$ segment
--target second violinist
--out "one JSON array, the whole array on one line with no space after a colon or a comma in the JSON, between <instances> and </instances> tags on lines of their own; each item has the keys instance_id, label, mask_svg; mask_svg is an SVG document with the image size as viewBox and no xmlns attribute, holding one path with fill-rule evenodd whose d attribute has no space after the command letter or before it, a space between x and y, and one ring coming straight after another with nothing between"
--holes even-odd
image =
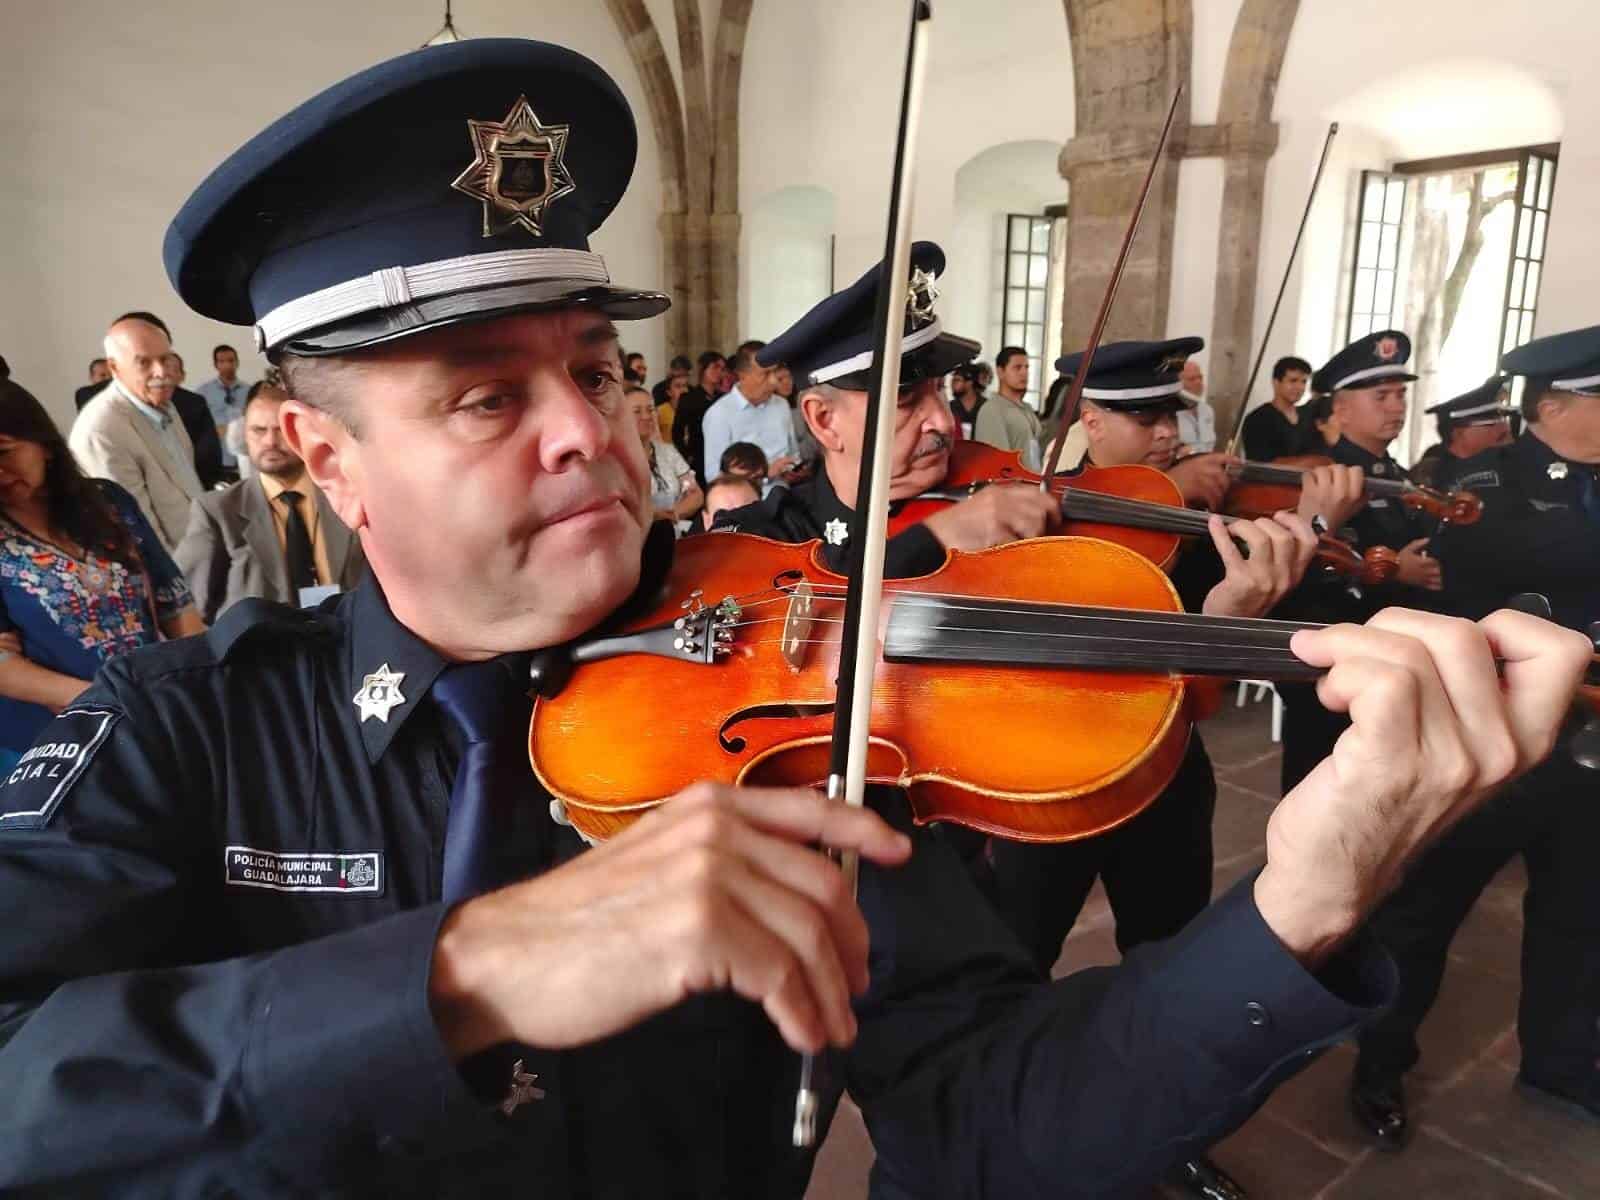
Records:
<instances>
[{"instance_id":1,"label":"second violinist","mask_svg":"<svg viewBox=\"0 0 1600 1200\"><path fill-rule=\"evenodd\" d=\"M1211 824L1216 788L1209 760L1196 734L1173 782L1148 808L1113 832L1079 843L1041 846L992 840L974 860L974 871L1041 970L1048 974L1096 876L1105 876L1118 919L1118 941L1122 949L1172 936L1208 904L1211 884ZM760 352L761 362L788 362L799 384L801 409L824 453L815 479L719 517L717 527L794 543L821 538L829 565L842 569L860 462L867 397L865 374L877 275L874 269L845 291L828 298ZM923 241L912 248L914 276L893 443L891 499L904 501L944 484L956 431L954 417L939 388L940 377L971 358L978 344L943 331L932 311L932 280L945 266L941 248ZM1255 617L1268 611L1302 578L1317 543L1307 519L1286 513L1228 527L1213 521L1211 546L1200 540L1179 559L1174 581L1187 607L1213 615ZM1097 422L1091 459L1098 465L1173 465L1181 363L1204 343L1197 337L1168 342L1107 344L1095 359L1089 394L1103 421ZM1027 485L988 486L889 539L885 575L907 577L937 570L949 549L973 551L1049 533L1061 523L1058 499ZM1197 1196L1238 1196L1244 1194L1213 1164L1200 1158L1183 1164L1176 1181ZM1339 505L1340 473L1326 467L1307 479L1308 513ZM1342 491L1359 495L1359 484L1345 479ZM1068 374L1075 359L1056 364Z\"/></svg>"}]
</instances>

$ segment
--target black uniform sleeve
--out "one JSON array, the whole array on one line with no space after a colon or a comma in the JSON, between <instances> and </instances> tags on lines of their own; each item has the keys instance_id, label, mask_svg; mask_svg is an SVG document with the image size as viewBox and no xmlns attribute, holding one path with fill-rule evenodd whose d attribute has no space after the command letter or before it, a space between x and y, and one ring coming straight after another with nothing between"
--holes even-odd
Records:
<instances>
[{"instance_id":1,"label":"black uniform sleeve","mask_svg":"<svg viewBox=\"0 0 1600 1200\"><path fill-rule=\"evenodd\" d=\"M939 838L923 833L910 864L893 872L862 866L861 903L873 932L874 984L859 1007L862 1035L848 1058L848 1083L866 1118L877 1153L875 1195L1009 1198L1141 1196L1172 1165L1194 1155L1242 1124L1276 1085L1380 1012L1398 990L1394 963L1371 941L1357 941L1312 976L1284 949L1254 906L1251 878L1239 884L1174 939L1134 950L1120 967L1085 970L1046 987Z\"/></svg>"},{"instance_id":2,"label":"black uniform sleeve","mask_svg":"<svg viewBox=\"0 0 1600 1200\"><path fill-rule=\"evenodd\" d=\"M253 956L205 961L230 939L191 889L218 869L210 825L208 750L174 705L153 706L121 660L44 732L38 745L77 747L59 795L31 779L19 793L14 771L0 797L0 892L26 908L27 918L0 921L0 1125L0 1194L305 1194L339 1177L335 1162L367 1161L392 1147L447 1153L499 1136L496 1121L465 1087L434 1030L427 1003L427 982L441 906L418 909L332 936ZM80 736L104 733L92 746Z\"/></svg>"},{"instance_id":3,"label":"black uniform sleeve","mask_svg":"<svg viewBox=\"0 0 1600 1200\"><path fill-rule=\"evenodd\" d=\"M1579 509L1535 508L1525 503L1485 503L1480 519L1471 525L1445 525L1434 540L1456 614L1480 619L1518 591L1540 591L1562 596L1594 596L1600 593L1600 533ZM1581 628L1585 614L1577 610L1554 613L1557 620Z\"/></svg>"}]
</instances>

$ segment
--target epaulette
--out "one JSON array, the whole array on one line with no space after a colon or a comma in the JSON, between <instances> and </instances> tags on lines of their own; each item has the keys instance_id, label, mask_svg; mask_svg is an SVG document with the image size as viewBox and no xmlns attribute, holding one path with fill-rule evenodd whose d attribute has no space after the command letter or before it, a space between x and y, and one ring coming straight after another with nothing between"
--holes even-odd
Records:
<instances>
[{"instance_id":1,"label":"epaulette","mask_svg":"<svg viewBox=\"0 0 1600 1200\"><path fill-rule=\"evenodd\" d=\"M229 607L205 635L216 662L224 662L241 646L262 640L300 639L307 637L333 636L337 628L336 605L327 602L313 609L302 609L258 598L246 598Z\"/></svg>"}]
</instances>

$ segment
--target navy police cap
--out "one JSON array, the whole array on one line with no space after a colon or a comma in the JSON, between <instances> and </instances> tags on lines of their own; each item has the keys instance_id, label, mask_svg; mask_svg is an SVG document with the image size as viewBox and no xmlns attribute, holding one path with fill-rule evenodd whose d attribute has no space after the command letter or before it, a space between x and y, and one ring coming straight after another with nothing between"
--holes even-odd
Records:
<instances>
[{"instance_id":1,"label":"navy police cap","mask_svg":"<svg viewBox=\"0 0 1600 1200\"><path fill-rule=\"evenodd\" d=\"M1081 395L1104 409L1130 413L1163 409L1169 411L1195 407L1198 402L1181 395L1180 375L1187 359L1204 348L1205 340L1196 336L1157 341L1124 341L1103 344L1096 349ZM1081 351L1057 359L1055 364L1058 374L1075 379L1083 358Z\"/></svg>"},{"instance_id":2,"label":"navy police cap","mask_svg":"<svg viewBox=\"0 0 1600 1200\"><path fill-rule=\"evenodd\" d=\"M447 324L536 309L581 304L622 320L653 316L670 304L661 293L615 286L587 240L618 204L633 170L638 140L631 110L613 80L594 62L564 47L521 39L474 39L416 51L366 69L308 100L246 143L201 183L173 220L163 245L166 270L177 292L196 312L220 321L255 325L259 349L310 355L344 352Z\"/></svg>"},{"instance_id":3,"label":"navy police cap","mask_svg":"<svg viewBox=\"0 0 1600 1200\"><path fill-rule=\"evenodd\" d=\"M787 363L801 387L827 383L850 391L869 388L875 330L873 324L877 301L879 267L875 265L852 285L824 299L756 354L761 366ZM900 384L902 388L945 374L972 359L981 347L977 341L946 333L933 308L938 293L933 281L945 268L945 256L939 245L923 241L913 243L910 254L911 275L901 359Z\"/></svg>"},{"instance_id":4,"label":"navy police cap","mask_svg":"<svg viewBox=\"0 0 1600 1200\"><path fill-rule=\"evenodd\" d=\"M1551 389L1563 391L1593 391L1600 388L1600 325L1534 339L1506 353L1501 360L1502 369L1511 375L1548 377Z\"/></svg>"},{"instance_id":5,"label":"navy police cap","mask_svg":"<svg viewBox=\"0 0 1600 1200\"><path fill-rule=\"evenodd\" d=\"M1505 395L1510 379L1502 375L1495 375L1476 388L1428 407L1425 411L1455 424L1489 423L1500 420L1511 412Z\"/></svg>"},{"instance_id":6,"label":"navy police cap","mask_svg":"<svg viewBox=\"0 0 1600 1200\"><path fill-rule=\"evenodd\" d=\"M1314 391L1330 394L1343 389L1375 387L1386 382L1409 382L1418 378L1406 369L1411 351L1411 343L1408 335L1396 330L1382 330L1370 333L1341 349L1313 376L1311 386Z\"/></svg>"}]
</instances>

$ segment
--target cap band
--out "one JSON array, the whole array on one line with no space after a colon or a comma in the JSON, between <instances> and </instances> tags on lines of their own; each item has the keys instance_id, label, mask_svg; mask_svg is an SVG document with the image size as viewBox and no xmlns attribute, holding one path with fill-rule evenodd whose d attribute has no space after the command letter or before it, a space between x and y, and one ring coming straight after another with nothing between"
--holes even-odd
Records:
<instances>
[{"instance_id":1,"label":"cap band","mask_svg":"<svg viewBox=\"0 0 1600 1200\"><path fill-rule=\"evenodd\" d=\"M1171 383L1151 387L1130 389L1095 388L1085 387L1081 393L1082 397L1093 400L1124 400L1147 399L1177 395L1181 390L1181 382L1175 381Z\"/></svg>"},{"instance_id":2,"label":"cap band","mask_svg":"<svg viewBox=\"0 0 1600 1200\"><path fill-rule=\"evenodd\" d=\"M1600 374L1595 374L1586 377L1562 380L1563 379L1552 380L1550 387L1561 390L1575 390L1590 387L1600 383Z\"/></svg>"},{"instance_id":3,"label":"cap band","mask_svg":"<svg viewBox=\"0 0 1600 1200\"><path fill-rule=\"evenodd\" d=\"M459 257L405 267L385 268L284 303L260 318L256 326L257 349L271 349L298 335L352 317L376 311L400 307L413 302L493 286L556 278L606 285L611 281L602 257L594 252L549 247L503 251Z\"/></svg>"},{"instance_id":4,"label":"cap band","mask_svg":"<svg viewBox=\"0 0 1600 1200\"><path fill-rule=\"evenodd\" d=\"M1359 381L1401 375L1411 374L1403 363L1367 368L1354 372L1335 383L1329 388L1330 392L1344 389Z\"/></svg>"},{"instance_id":5,"label":"cap band","mask_svg":"<svg viewBox=\"0 0 1600 1200\"><path fill-rule=\"evenodd\" d=\"M1512 409L1497 400L1468 408L1453 411L1429 410L1451 421L1458 421L1471 417L1491 413L1501 417L1511 415Z\"/></svg>"},{"instance_id":6,"label":"cap band","mask_svg":"<svg viewBox=\"0 0 1600 1200\"><path fill-rule=\"evenodd\" d=\"M810 373L810 381L813 385L826 383L833 379L868 368L872 362L872 351L869 349L842 361L815 368ZM902 341L902 353L912 351L937 339L942 334L942 326L939 318L934 318L929 324L904 337Z\"/></svg>"}]
</instances>

